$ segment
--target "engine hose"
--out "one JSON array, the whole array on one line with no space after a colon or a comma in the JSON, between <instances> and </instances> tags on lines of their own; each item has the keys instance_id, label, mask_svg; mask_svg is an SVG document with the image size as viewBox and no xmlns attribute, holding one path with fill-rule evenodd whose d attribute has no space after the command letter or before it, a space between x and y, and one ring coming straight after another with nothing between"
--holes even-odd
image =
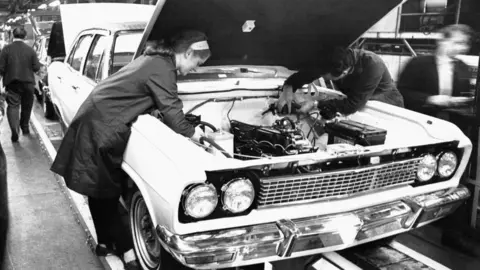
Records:
<instances>
[{"instance_id":1,"label":"engine hose","mask_svg":"<svg viewBox=\"0 0 480 270\"><path fill-rule=\"evenodd\" d=\"M216 132L217 130L217 128L213 125L207 122L201 121L200 120L199 125L203 125L209 127L211 129L212 129L213 132Z\"/></svg>"},{"instance_id":2,"label":"engine hose","mask_svg":"<svg viewBox=\"0 0 480 270\"><path fill-rule=\"evenodd\" d=\"M230 158L232 158L233 157L220 146L211 139L206 137L201 136L203 137L200 137L199 141L202 145L205 140L207 142L216 148L223 154L227 157Z\"/></svg>"}]
</instances>

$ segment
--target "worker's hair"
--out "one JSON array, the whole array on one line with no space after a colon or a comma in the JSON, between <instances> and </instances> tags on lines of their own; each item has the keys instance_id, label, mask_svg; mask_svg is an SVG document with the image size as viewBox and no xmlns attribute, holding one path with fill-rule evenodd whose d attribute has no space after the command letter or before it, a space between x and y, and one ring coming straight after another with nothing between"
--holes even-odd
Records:
<instances>
[{"instance_id":1,"label":"worker's hair","mask_svg":"<svg viewBox=\"0 0 480 270\"><path fill-rule=\"evenodd\" d=\"M336 47L332 48L328 48L323 50L321 59L320 69L322 69L324 74L330 74L335 77L339 76L347 69L355 65L355 59L354 54L352 49L340 47Z\"/></svg>"},{"instance_id":2,"label":"worker's hair","mask_svg":"<svg viewBox=\"0 0 480 270\"><path fill-rule=\"evenodd\" d=\"M453 24L444 27L438 31L442 34L442 39L448 39L452 37L453 33L458 32L459 32L467 36L470 42L475 34L474 30L469 26L464 24Z\"/></svg>"},{"instance_id":3,"label":"worker's hair","mask_svg":"<svg viewBox=\"0 0 480 270\"><path fill-rule=\"evenodd\" d=\"M194 30L186 30L178 33L171 38L167 39L148 41L144 53L146 55L157 55L172 56L175 54L183 53L187 51L193 43L203 41L207 41L207 36L202 32ZM206 49L202 50L193 50L194 55L202 59L206 59L210 57L211 53L210 49Z\"/></svg>"},{"instance_id":4,"label":"worker's hair","mask_svg":"<svg viewBox=\"0 0 480 270\"><path fill-rule=\"evenodd\" d=\"M14 27L13 33L13 37L15 38L22 39L26 39L24 38L28 35L27 34L26 30L22 27L16 27L15 29Z\"/></svg>"}]
</instances>

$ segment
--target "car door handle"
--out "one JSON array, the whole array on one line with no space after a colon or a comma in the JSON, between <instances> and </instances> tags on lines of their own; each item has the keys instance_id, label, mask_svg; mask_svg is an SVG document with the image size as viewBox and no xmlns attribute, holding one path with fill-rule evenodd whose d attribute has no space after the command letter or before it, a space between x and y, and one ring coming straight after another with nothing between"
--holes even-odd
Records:
<instances>
[{"instance_id":1,"label":"car door handle","mask_svg":"<svg viewBox=\"0 0 480 270\"><path fill-rule=\"evenodd\" d=\"M57 77L61 83L62 80L62 77L58 76Z\"/></svg>"},{"instance_id":2,"label":"car door handle","mask_svg":"<svg viewBox=\"0 0 480 270\"><path fill-rule=\"evenodd\" d=\"M79 86L71 85L71 86L76 92L79 88Z\"/></svg>"}]
</instances>

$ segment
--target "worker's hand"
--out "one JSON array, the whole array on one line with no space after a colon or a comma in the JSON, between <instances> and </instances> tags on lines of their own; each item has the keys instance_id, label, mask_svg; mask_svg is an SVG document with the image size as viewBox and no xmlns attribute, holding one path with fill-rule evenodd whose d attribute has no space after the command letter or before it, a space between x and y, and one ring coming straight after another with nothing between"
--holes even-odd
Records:
<instances>
[{"instance_id":1,"label":"worker's hand","mask_svg":"<svg viewBox=\"0 0 480 270\"><path fill-rule=\"evenodd\" d=\"M300 109L298 109L298 113L299 112L303 114L307 114L314 109L315 109L315 101L313 100L306 100L306 101L302 103Z\"/></svg>"},{"instance_id":2,"label":"worker's hand","mask_svg":"<svg viewBox=\"0 0 480 270\"><path fill-rule=\"evenodd\" d=\"M277 109L280 113L281 112L286 104L287 107L287 113L291 114L292 101L294 100L294 96L293 89L291 85L286 85L286 83L283 87L282 93L281 93L277 102Z\"/></svg>"},{"instance_id":3,"label":"worker's hand","mask_svg":"<svg viewBox=\"0 0 480 270\"><path fill-rule=\"evenodd\" d=\"M201 137L205 137L205 134L201 128L197 126L195 129L195 133L194 134L191 138L193 140L197 142L199 142Z\"/></svg>"}]
</instances>

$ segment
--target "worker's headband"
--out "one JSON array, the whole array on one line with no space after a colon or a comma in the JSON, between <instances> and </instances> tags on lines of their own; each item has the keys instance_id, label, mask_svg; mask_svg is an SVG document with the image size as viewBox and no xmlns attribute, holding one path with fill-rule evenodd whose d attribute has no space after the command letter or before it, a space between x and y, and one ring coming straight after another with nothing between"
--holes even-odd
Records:
<instances>
[{"instance_id":1,"label":"worker's headband","mask_svg":"<svg viewBox=\"0 0 480 270\"><path fill-rule=\"evenodd\" d=\"M190 47L192 48L190 49L197 50L208 50L209 48L209 46L206 40L202 41L201 41L193 43Z\"/></svg>"}]
</instances>

